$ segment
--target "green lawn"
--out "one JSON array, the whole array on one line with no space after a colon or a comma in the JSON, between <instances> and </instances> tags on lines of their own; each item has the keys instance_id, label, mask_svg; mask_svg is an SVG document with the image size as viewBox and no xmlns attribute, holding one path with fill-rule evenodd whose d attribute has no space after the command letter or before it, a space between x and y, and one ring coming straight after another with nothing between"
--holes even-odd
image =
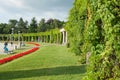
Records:
<instances>
[{"instance_id":1,"label":"green lawn","mask_svg":"<svg viewBox=\"0 0 120 80\"><path fill-rule=\"evenodd\" d=\"M5 65L0 65L0 80L81 80L81 79L84 75L86 70L85 69L86 66L85 65L81 65L77 63L78 59L79 58L75 56L74 53L68 52L67 48L64 46L56 45L52 45L44 46L42 45L39 50L33 53L20 58L8 63L4 64Z\"/></svg>"}]
</instances>

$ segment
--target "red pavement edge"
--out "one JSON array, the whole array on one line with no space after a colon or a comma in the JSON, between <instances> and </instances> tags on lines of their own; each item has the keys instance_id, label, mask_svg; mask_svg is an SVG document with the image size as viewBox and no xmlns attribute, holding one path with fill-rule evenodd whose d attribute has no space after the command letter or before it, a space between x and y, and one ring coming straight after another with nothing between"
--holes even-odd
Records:
<instances>
[{"instance_id":1,"label":"red pavement edge","mask_svg":"<svg viewBox=\"0 0 120 80\"><path fill-rule=\"evenodd\" d=\"M15 59L19 58L31 53L36 51L37 50L38 50L40 45L34 42L28 42L28 44L32 44L36 46L35 47L24 52L18 53L14 55L11 55L11 56L0 59L0 64L4 64Z\"/></svg>"}]
</instances>

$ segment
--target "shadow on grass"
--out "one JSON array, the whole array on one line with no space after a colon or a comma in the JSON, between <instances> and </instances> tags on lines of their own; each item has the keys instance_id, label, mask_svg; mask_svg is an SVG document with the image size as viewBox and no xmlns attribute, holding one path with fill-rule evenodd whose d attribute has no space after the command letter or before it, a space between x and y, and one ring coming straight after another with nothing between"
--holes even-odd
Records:
<instances>
[{"instance_id":1,"label":"shadow on grass","mask_svg":"<svg viewBox=\"0 0 120 80\"><path fill-rule=\"evenodd\" d=\"M34 77L47 76L58 75L62 75L73 74L71 75L76 74L84 74L86 71L85 67L87 66L83 65L80 65L82 66L66 66L60 67L46 68L39 69L27 70L12 71L6 72L0 72L0 80L8 80L20 78L27 78Z\"/></svg>"}]
</instances>

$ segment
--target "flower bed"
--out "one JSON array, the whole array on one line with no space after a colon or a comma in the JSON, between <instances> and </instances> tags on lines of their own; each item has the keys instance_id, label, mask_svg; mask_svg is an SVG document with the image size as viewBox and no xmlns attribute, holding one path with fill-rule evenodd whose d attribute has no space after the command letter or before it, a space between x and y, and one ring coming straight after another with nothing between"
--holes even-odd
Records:
<instances>
[{"instance_id":1,"label":"flower bed","mask_svg":"<svg viewBox=\"0 0 120 80\"><path fill-rule=\"evenodd\" d=\"M31 49L24 52L18 53L14 55L12 55L8 57L0 59L0 64L4 64L5 63L13 60L23 56L31 53L36 51L37 50L38 50L40 45L36 43L32 42L27 43L30 44L34 44L35 46L35 47Z\"/></svg>"}]
</instances>

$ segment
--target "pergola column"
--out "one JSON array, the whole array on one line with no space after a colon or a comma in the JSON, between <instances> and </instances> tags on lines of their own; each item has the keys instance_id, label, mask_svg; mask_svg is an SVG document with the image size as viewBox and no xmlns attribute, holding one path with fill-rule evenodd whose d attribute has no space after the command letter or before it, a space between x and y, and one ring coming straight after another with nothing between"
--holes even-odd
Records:
<instances>
[{"instance_id":1,"label":"pergola column","mask_svg":"<svg viewBox=\"0 0 120 80\"><path fill-rule=\"evenodd\" d=\"M65 41L65 34L63 30L62 35L63 33L63 40L62 42L64 45Z\"/></svg>"},{"instance_id":2,"label":"pergola column","mask_svg":"<svg viewBox=\"0 0 120 80\"><path fill-rule=\"evenodd\" d=\"M66 34L66 41L65 41L67 44L67 31Z\"/></svg>"}]
</instances>

